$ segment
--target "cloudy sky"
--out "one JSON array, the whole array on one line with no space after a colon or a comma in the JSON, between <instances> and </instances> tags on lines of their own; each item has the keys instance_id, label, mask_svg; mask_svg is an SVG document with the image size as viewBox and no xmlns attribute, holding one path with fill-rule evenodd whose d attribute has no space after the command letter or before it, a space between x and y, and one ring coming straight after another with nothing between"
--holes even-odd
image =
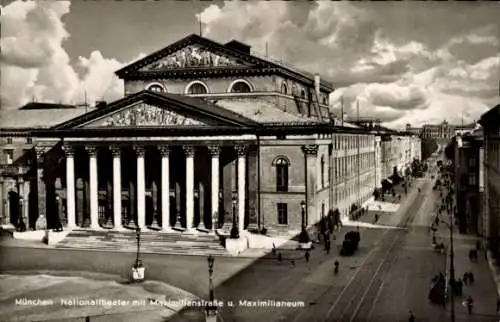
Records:
<instances>
[{"instance_id":1,"label":"cloudy sky","mask_svg":"<svg viewBox=\"0 0 500 322\"><path fill-rule=\"evenodd\" d=\"M120 98L123 94L123 85L113 74L116 69L198 30L198 13L201 13L204 36L220 42L236 39L248 43L256 53L264 54L266 41L270 56L311 72L319 72L334 83L336 90L331 96L332 109L338 110L343 97L344 111L354 117L358 103L360 115L379 118L390 126L398 127L408 123L416 125L441 122L445 119L451 122L472 121L489 108L499 103L500 53L500 8L499 2L465 3L396 2L392 3L343 2L320 1L316 2L182 2L166 1L150 2L136 1L12 2L6 4L3 0L1 23L1 109L14 109L31 100L71 103L83 102L85 89L89 100Z\"/></svg>"}]
</instances>

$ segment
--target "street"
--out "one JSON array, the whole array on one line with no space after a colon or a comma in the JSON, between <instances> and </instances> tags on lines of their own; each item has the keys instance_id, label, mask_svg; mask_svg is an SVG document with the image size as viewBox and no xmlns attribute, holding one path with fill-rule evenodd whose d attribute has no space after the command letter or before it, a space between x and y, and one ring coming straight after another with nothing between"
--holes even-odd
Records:
<instances>
[{"instance_id":1,"label":"street","mask_svg":"<svg viewBox=\"0 0 500 322\"><path fill-rule=\"evenodd\" d=\"M439 197L432 189L432 180L427 177L415 181L397 212L389 216L399 216L399 226L385 229L359 228L361 235L360 249L353 257L339 257L338 247L345 232L357 227L344 227L336 236L331 253L326 254L321 244L312 251L310 261L306 262L301 251L281 250L282 261L271 255L259 259L216 257L214 278L216 299L235 304L231 307L226 306L219 311L222 321L407 321L410 310L415 313L416 321L449 321L449 310L429 303L428 296L432 276L446 270L446 255L433 251L430 227L433 217L433 211ZM51 249L34 249L18 247L3 247L1 251L2 258L0 266L2 272L31 271L53 271L66 272L70 275L80 271L91 271L126 276L134 255L121 253ZM142 258L147 267L148 279L166 282L206 299L208 288L205 258L196 256L179 256L144 254ZM479 263L473 270L478 279L471 291L476 299L477 312L469 317L461 306L462 299L456 300L456 321L494 321L495 287L492 279L484 265ZM456 249L457 278L463 271L460 266L469 265L463 257L472 241L457 234ZM198 308L186 308L169 321L204 321L203 312ZM241 305L241 301L285 301L304 304L295 307L257 306ZM448 234L442 228L437 232L438 239L446 243ZM333 272L334 260L340 260L340 270L336 276ZM98 321L113 321L112 317L100 316ZM482 301L489 294L492 301Z\"/></svg>"}]
</instances>

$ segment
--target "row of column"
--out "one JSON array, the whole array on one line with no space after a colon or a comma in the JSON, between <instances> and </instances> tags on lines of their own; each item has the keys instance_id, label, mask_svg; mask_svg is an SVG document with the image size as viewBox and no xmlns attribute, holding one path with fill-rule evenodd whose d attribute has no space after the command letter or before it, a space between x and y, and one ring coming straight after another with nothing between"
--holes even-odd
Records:
<instances>
[{"instance_id":1,"label":"row of column","mask_svg":"<svg viewBox=\"0 0 500 322\"><path fill-rule=\"evenodd\" d=\"M171 230L170 223L170 195L169 158L170 150L169 146L159 146L161 157L161 170L162 230ZM68 228L76 227L75 165L74 156L74 148L70 145L63 145L66 157L67 210L68 218ZM191 233L194 229L194 162L195 146L183 146L186 160L186 230ZM98 217L98 183L97 150L95 146L87 146L85 150L89 153L90 215L90 228L95 229L99 228ZM122 228L121 221L122 206L121 195L121 151L119 147L111 147L113 159L113 217L114 229ZM137 158L137 226L145 229L145 150L143 146L134 146ZM211 208L212 230L217 226L219 207L219 159L221 148L217 145L208 146L211 157ZM238 157L238 227L240 231L244 231L245 200L246 146L242 145L235 147ZM205 228L202 219L199 228Z\"/></svg>"}]
</instances>

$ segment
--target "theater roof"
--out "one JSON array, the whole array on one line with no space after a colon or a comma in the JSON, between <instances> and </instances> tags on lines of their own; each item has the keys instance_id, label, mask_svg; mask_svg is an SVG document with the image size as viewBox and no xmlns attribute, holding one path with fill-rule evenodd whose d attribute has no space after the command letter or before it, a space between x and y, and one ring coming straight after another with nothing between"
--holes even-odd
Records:
<instances>
[{"instance_id":1,"label":"theater roof","mask_svg":"<svg viewBox=\"0 0 500 322\"><path fill-rule=\"evenodd\" d=\"M200 73L204 75L228 74L232 75L273 74L281 74L298 80L309 85L314 86L314 75L296 68L250 54L250 46L236 41L232 41L226 44L222 44L195 34L191 34L163 48L116 71L116 75L121 78L149 78L156 76L187 77ZM327 92L334 91L333 84L320 78L320 87ZM187 60L185 50L194 48L195 52L189 51L190 58L195 58L195 63L184 64ZM221 57L225 60L222 64L217 61ZM214 56L207 58L207 52ZM183 61L181 65L175 66L179 61ZM215 58L217 62L213 63Z\"/></svg>"},{"instance_id":2,"label":"theater roof","mask_svg":"<svg viewBox=\"0 0 500 322\"><path fill-rule=\"evenodd\" d=\"M0 128L6 129L49 128L58 124L72 119L93 110L93 108L89 108L64 105L66 106L62 107L57 104L30 103L21 108L12 110L0 110ZM30 106L26 108L29 104Z\"/></svg>"}]
</instances>

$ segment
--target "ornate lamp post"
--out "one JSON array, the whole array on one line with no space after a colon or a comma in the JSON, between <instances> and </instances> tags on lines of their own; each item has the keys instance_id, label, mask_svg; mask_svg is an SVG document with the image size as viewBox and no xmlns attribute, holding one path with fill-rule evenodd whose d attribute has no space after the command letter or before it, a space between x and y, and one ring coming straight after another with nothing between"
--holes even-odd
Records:
<instances>
[{"instance_id":1,"label":"ornate lamp post","mask_svg":"<svg viewBox=\"0 0 500 322\"><path fill-rule=\"evenodd\" d=\"M212 274L213 274L214 258L212 255L209 255L207 259L208 264L209 280L209 303L206 307L206 312L207 320L213 320L215 321L217 314L217 307L214 303L215 299L214 298L214 292Z\"/></svg>"},{"instance_id":2,"label":"ornate lamp post","mask_svg":"<svg viewBox=\"0 0 500 322\"><path fill-rule=\"evenodd\" d=\"M231 230L230 237L233 238L239 238L239 232L238 227L236 221L236 208L237 200L236 196L233 196L232 201L232 220L233 224Z\"/></svg>"},{"instance_id":3,"label":"ornate lamp post","mask_svg":"<svg viewBox=\"0 0 500 322\"><path fill-rule=\"evenodd\" d=\"M144 280L144 274L145 268L140 259L140 247L141 235L141 231L140 227L137 227L136 230L137 248L136 259L134 264L132 268L132 281L135 282L140 282Z\"/></svg>"}]
</instances>

